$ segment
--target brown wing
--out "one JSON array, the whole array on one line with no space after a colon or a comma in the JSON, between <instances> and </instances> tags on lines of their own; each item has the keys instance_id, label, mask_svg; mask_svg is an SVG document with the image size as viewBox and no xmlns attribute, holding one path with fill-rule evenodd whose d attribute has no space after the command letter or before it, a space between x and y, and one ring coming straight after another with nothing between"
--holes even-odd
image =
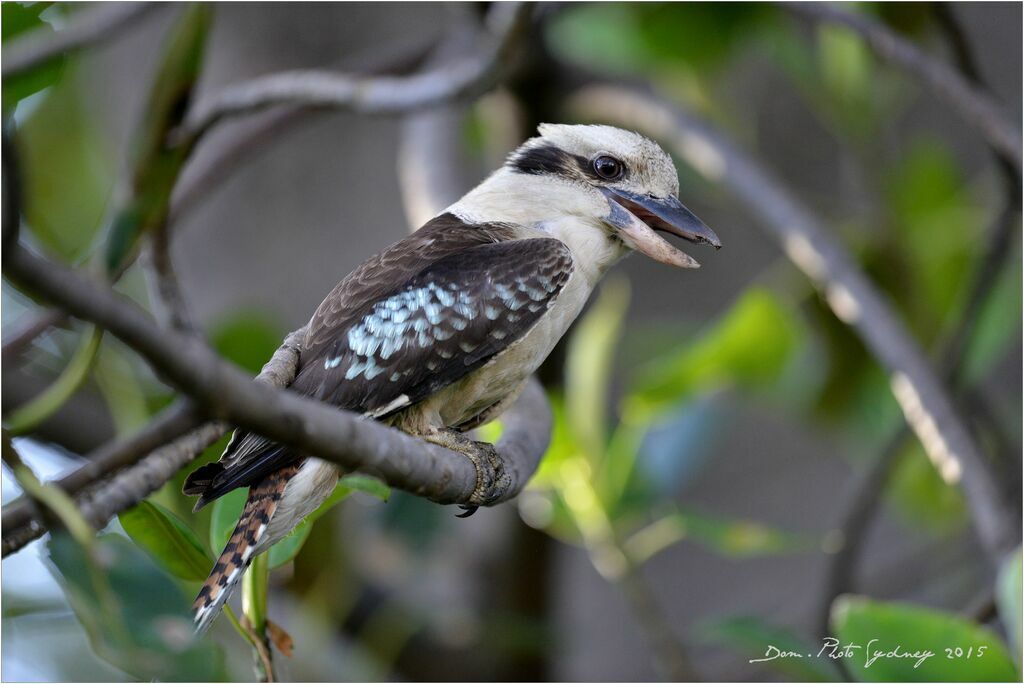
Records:
<instances>
[{"instance_id":1,"label":"brown wing","mask_svg":"<svg viewBox=\"0 0 1024 684\"><path fill-rule=\"evenodd\" d=\"M428 222L421 230L370 259L339 283L314 314L300 354L300 368L292 389L347 409L378 415L421 399L474 370L524 334L554 301L572 270L572 260L567 248L555 239L508 241L512 228L498 224L467 225L448 213ZM197 509L234 488L248 485L302 456L257 435L237 431L218 463L210 464L192 473L186 482L184 493L201 496Z\"/></svg>"},{"instance_id":2,"label":"brown wing","mask_svg":"<svg viewBox=\"0 0 1024 684\"><path fill-rule=\"evenodd\" d=\"M383 297L361 310L361 314L345 326L318 333L332 342L319 345L316 354L305 358L292 388L343 408L379 417L427 397L476 369L524 335L554 302L572 271L572 260L568 248L558 240L545 238L502 242L471 247L438 260Z\"/></svg>"},{"instance_id":3,"label":"brown wing","mask_svg":"<svg viewBox=\"0 0 1024 684\"><path fill-rule=\"evenodd\" d=\"M417 231L370 258L345 277L325 298L311 319L308 332L302 348L302 361L321 352L324 346L332 345L338 333L344 330L376 302L391 294L407 280L442 258L473 247L512 239L512 227L501 224L467 224L452 214L446 213L432 219Z\"/></svg>"}]
</instances>

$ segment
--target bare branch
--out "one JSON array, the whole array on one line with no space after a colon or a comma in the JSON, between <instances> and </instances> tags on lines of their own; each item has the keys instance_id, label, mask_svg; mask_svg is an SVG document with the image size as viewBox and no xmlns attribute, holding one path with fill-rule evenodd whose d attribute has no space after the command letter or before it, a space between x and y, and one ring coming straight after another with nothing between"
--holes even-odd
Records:
<instances>
[{"instance_id":1,"label":"bare branch","mask_svg":"<svg viewBox=\"0 0 1024 684\"><path fill-rule=\"evenodd\" d=\"M38 337L47 330L64 322L67 317L64 312L54 309L50 309L39 312L33 312L25 316L29 320L21 326L19 330L11 335L4 338L2 349L2 363L10 363L16 357Z\"/></svg>"},{"instance_id":2,"label":"bare branch","mask_svg":"<svg viewBox=\"0 0 1024 684\"><path fill-rule=\"evenodd\" d=\"M199 425L201 419L184 403L168 408L138 432L126 439L116 440L100 448L85 457L85 463L70 474L52 483L71 495L76 495L91 485L117 471L136 462L143 456ZM2 528L8 530L25 525L31 518L31 510L25 499L19 499L3 507Z\"/></svg>"},{"instance_id":3,"label":"bare branch","mask_svg":"<svg viewBox=\"0 0 1024 684\"><path fill-rule=\"evenodd\" d=\"M464 172L462 136L462 123L470 105L463 102L451 102L440 106L404 115L401 123L397 167L402 200L410 230L415 230L455 201L468 190L469 184ZM429 57L425 65L428 69L436 69L448 64L464 61L476 48L480 31L471 5L452 4L450 8L448 39L441 42Z\"/></svg>"},{"instance_id":4,"label":"bare branch","mask_svg":"<svg viewBox=\"0 0 1024 684\"><path fill-rule=\"evenodd\" d=\"M296 394L255 383L235 367L223 361L201 341L176 331L161 329L128 299L65 267L49 263L18 244L7 251L6 274L17 285L64 308L74 316L97 323L141 354L165 380L193 399L201 411L338 464L347 471L358 471L377 476L392 486L445 504L491 505L516 496L538 464L549 440L551 424L544 402L536 401L537 388L528 388L518 405L526 405L526 417L520 421L513 412L498 447L501 457L495 462L484 463L480 475L466 456L422 441L380 424ZM122 510L137 501L140 491L159 486L195 455L186 451L167 458L147 458L140 466L114 478L104 490L117 500L94 500L89 517L95 521L104 512ZM484 493L476 494L479 477Z\"/></svg>"},{"instance_id":5,"label":"bare branch","mask_svg":"<svg viewBox=\"0 0 1024 684\"><path fill-rule=\"evenodd\" d=\"M2 77L6 79L68 51L79 49L104 39L111 34L129 26L160 5L152 2L131 3L103 3L99 8L75 14L71 24L65 29L55 32L42 28L15 39L4 45L2 52Z\"/></svg>"},{"instance_id":6,"label":"bare branch","mask_svg":"<svg viewBox=\"0 0 1024 684\"><path fill-rule=\"evenodd\" d=\"M995 561L1018 544L1017 517L1011 513L985 459L950 400L945 388L883 297L857 266L843 246L831 237L814 215L800 204L760 166L682 108L635 91L612 87L591 87L572 97L573 109L643 130L669 143L692 166L709 180L726 184L751 206L760 222L780 244L787 256L820 290L839 319L852 327L883 367L890 373L892 390L908 422L945 481L962 485L982 545Z\"/></svg>"},{"instance_id":7,"label":"bare branch","mask_svg":"<svg viewBox=\"0 0 1024 684\"><path fill-rule=\"evenodd\" d=\"M942 343L938 363L940 373L957 394L971 394L963 388L963 364L959 363L964 354L981 312L1008 261L1010 241L1019 215L1021 203L1020 177L1013 164L1002 151L990 145L1002 180L1003 206L990 232L985 253L975 269L965 305L951 332ZM837 553L827 557L824 586L818 608L818 630L820 635L827 635L832 604L839 595L852 590L859 557L901 448L911 435L905 423L891 437L885 448L861 479L852 487L839 527L842 537L842 543ZM986 87L964 34L949 8L940 3L933 8L962 73L978 88Z\"/></svg>"},{"instance_id":8,"label":"bare branch","mask_svg":"<svg viewBox=\"0 0 1024 684\"><path fill-rule=\"evenodd\" d=\"M301 105L283 105L250 117L244 122L223 129L205 139L203 144L190 157L173 191L168 222L173 228L188 213L224 184L225 179L252 157L265 152L271 146L266 143L276 143L283 139L282 134L294 128L296 124L323 110ZM381 55L379 45L367 54L354 60L360 70L368 76L389 73L402 73L420 62L428 46L418 43L412 47Z\"/></svg>"},{"instance_id":9,"label":"bare branch","mask_svg":"<svg viewBox=\"0 0 1024 684\"><path fill-rule=\"evenodd\" d=\"M978 130L990 143L1010 160L1018 171L1022 168L1022 144L1021 131L1006 115L1000 106L983 90L972 84L952 68L923 52L915 45L883 25L865 16L828 3L801 3L781 3L783 8L817 22L827 22L841 25L859 34L878 55L896 64L915 76L940 99L944 100L970 125Z\"/></svg>"},{"instance_id":10,"label":"bare branch","mask_svg":"<svg viewBox=\"0 0 1024 684\"><path fill-rule=\"evenodd\" d=\"M533 3L524 2L509 11L492 44L477 56L410 76L392 77L361 77L316 70L298 70L272 74L226 88L208 101L199 103L184 125L181 143L187 146L192 145L212 127L225 118L251 113L271 106L285 104L337 108L363 113L396 114L425 108L479 94L494 86L514 55L522 36L529 26Z\"/></svg>"},{"instance_id":11,"label":"bare branch","mask_svg":"<svg viewBox=\"0 0 1024 684\"><path fill-rule=\"evenodd\" d=\"M144 254L145 273L152 306L158 319L166 326L191 334L196 334L196 326L184 298L172 261L169 230L169 222L165 219L152 230L148 247Z\"/></svg>"},{"instance_id":12,"label":"bare branch","mask_svg":"<svg viewBox=\"0 0 1024 684\"><path fill-rule=\"evenodd\" d=\"M282 106L266 112L243 125L229 127L231 131L220 132L206 140L190 158L179 178L172 194L167 222L173 229L193 209L200 204L213 192L224 185L225 179L234 171L242 166L248 158L267 151L269 142L279 140L284 132L316 110L299 106Z\"/></svg>"},{"instance_id":13,"label":"bare branch","mask_svg":"<svg viewBox=\"0 0 1024 684\"><path fill-rule=\"evenodd\" d=\"M179 469L191 461L207 447L229 431L225 424L216 421L204 424L197 412L185 401L167 410L131 437L106 445L87 457L89 463L54 483L69 494L76 495L91 487L89 521L97 527L102 527L118 512L137 503L161 486ZM4 507L2 524L4 532L3 555L16 551L45 531L38 520L33 520L30 503L23 498ZM304 327L290 334L254 380L275 387L283 387L293 380L298 364L298 345L305 332ZM119 475L97 487L94 485L119 471ZM134 502L120 508L126 500Z\"/></svg>"}]
</instances>

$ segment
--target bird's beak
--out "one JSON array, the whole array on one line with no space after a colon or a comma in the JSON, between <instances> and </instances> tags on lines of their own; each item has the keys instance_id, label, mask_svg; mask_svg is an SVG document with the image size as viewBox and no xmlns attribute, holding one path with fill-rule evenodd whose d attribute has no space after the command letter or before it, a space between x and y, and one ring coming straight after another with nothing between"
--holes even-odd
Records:
<instances>
[{"instance_id":1,"label":"bird's beak","mask_svg":"<svg viewBox=\"0 0 1024 684\"><path fill-rule=\"evenodd\" d=\"M660 262L683 268L697 268L700 264L696 260L673 246L654 231L661 231L673 234L694 243L707 243L719 249L722 245L716 234L691 212L675 197L657 198L606 188L601 188L608 200L610 211L605 221L616 228L621 239L630 247Z\"/></svg>"}]
</instances>

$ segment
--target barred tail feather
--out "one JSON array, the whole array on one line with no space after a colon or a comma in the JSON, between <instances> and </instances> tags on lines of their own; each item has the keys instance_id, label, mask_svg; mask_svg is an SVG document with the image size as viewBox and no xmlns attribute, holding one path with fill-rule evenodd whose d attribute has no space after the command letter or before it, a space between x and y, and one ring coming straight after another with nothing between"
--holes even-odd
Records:
<instances>
[{"instance_id":1,"label":"barred tail feather","mask_svg":"<svg viewBox=\"0 0 1024 684\"><path fill-rule=\"evenodd\" d=\"M298 471L298 466L288 466L273 473L251 488L245 507L230 538L193 604L197 632L204 632L220 612L249 566L255 554L263 550L270 521L276 511L280 500L289 481Z\"/></svg>"}]
</instances>

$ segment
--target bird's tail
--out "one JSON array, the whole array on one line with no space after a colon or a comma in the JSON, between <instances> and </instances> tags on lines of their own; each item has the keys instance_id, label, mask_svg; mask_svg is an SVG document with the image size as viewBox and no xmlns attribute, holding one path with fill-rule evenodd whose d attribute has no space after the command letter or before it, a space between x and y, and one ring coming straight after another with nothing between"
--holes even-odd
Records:
<instances>
[{"instance_id":1,"label":"bird's tail","mask_svg":"<svg viewBox=\"0 0 1024 684\"><path fill-rule=\"evenodd\" d=\"M249 566L255 554L261 551L261 542L265 540L268 528L287 484L298 470L298 466L288 466L272 473L250 489L247 501L237 524L219 558L205 582L193 604L197 632L204 632L220 612Z\"/></svg>"}]
</instances>

